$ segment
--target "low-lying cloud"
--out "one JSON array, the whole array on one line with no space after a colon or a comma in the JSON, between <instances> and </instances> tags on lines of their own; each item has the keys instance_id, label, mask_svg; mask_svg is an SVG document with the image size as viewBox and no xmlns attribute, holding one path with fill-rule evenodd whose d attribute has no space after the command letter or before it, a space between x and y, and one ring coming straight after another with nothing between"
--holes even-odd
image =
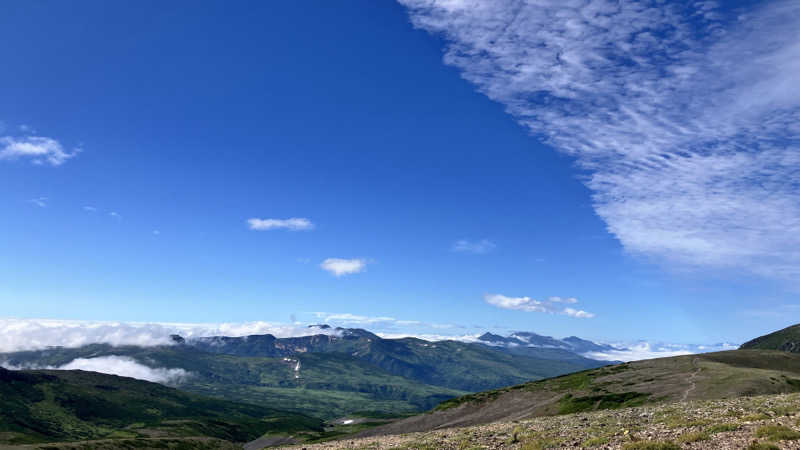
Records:
<instances>
[{"instance_id":1,"label":"low-lying cloud","mask_svg":"<svg viewBox=\"0 0 800 450\"><path fill-rule=\"evenodd\" d=\"M0 319L0 353L27 350L34 350L57 346L74 348L93 343L105 343L114 346L132 345L140 346L173 345L170 335L178 334L186 338L213 336L243 336L259 334L270 334L280 337L304 336L332 332L327 330L311 329L303 325L258 321L234 323L199 324L181 323L145 323L36 319Z\"/></svg>"},{"instance_id":2,"label":"low-lying cloud","mask_svg":"<svg viewBox=\"0 0 800 450\"><path fill-rule=\"evenodd\" d=\"M180 368L154 368L144 365L129 357L111 355L93 358L79 358L57 368L59 370L82 370L116 375L165 384L178 384L191 374L185 370Z\"/></svg>"},{"instance_id":3,"label":"low-lying cloud","mask_svg":"<svg viewBox=\"0 0 800 450\"><path fill-rule=\"evenodd\" d=\"M29 365L16 366L0 362L0 367L10 370L79 370L95 372L133 378L157 383L174 385L180 383L192 374L181 368L153 368L140 363L131 357L113 355L90 358L77 358L62 366L49 366Z\"/></svg>"},{"instance_id":4,"label":"low-lying cloud","mask_svg":"<svg viewBox=\"0 0 800 450\"><path fill-rule=\"evenodd\" d=\"M708 345L681 344L654 343L643 341L631 343L618 343L613 345L620 350L611 350L599 352L589 352L582 355L586 357L599 360L610 361L631 361L684 355L737 349L738 345L727 343Z\"/></svg>"}]
</instances>

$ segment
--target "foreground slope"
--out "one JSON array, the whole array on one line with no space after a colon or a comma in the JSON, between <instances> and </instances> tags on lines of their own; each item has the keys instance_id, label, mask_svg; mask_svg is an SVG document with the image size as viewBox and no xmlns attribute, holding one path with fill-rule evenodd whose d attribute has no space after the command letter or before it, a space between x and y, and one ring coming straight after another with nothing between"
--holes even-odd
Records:
<instances>
[{"instance_id":1,"label":"foreground slope","mask_svg":"<svg viewBox=\"0 0 800 450\"><path fill-rule=\"evenodd\" d=\"M605 367L501 389L474 394L443 402L431 413L415 416L367 431L363 435L394 434L482 424L498 421L511 421L537 416L553 415L688 400L732 398L747 395L800 392L800 355L780 351L737 350L732 351L647 360Z\"/></svg>"},{"instance_id":2,"label":"foreground slope","mask_svg":"<svg viewBox=\"0 0 800 450\"><path fill-rule=\"evenodd\" d=\"M579 448L638 450L667 450L690 449L721 450L747 449L758 450L800 449L800 394L779 394L766 396L742 397L733 399L666 403L621 409L568 414L548 417L540 417L513 422L508 421L460 428L376 437L370 437L295 447L311 450L357 449L412 449L427 450L502 449L525 450Z\"/></svg>"},{"instance_id":3,"label":"foreground slope","mask_svg":"<svg viewBox=\"0 0 800 450\"><path fill-rule=\"evenodd\" d=\"M80 371L10 371L0 368L0 444L76 441L104 439L197 438L206 442L211 438L232 442L247 442L270 432L276 433L317 432L322 430L322 421L310 417L249 404L240 404L188 394L159 384L111 375ZM222 445L215 441L208 445Z\"/></svg>"}]
</instances>

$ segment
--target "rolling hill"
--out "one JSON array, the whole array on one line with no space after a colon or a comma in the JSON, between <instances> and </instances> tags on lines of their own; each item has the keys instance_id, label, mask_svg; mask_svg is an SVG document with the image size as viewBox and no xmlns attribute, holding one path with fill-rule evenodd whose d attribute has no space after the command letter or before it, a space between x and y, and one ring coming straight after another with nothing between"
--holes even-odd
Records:
<instances>
[{"instance_id":1,"label":"rolling hill","mask_svg":"<svg viewBox=\"0 0 800 450\"><path fill-rule=\"evenodd\" d=\"M741 345L740 349L754 349L777 350L800 353L800 323L754 339Z\"/></svg>"},{"instance_id":2,"label":"rolling hill","mask_svg":"<svg viewBox=\"0 0 800 450\"><path fill-rule=\"evenodd\" d=\"M425 431L443 428L468 426L500 421L510 421L539 416L547 416L679 401L721 399L762 394L790 393L800 391L800 355L786 352L763 350L736 350L723 352L645 360L584 371L562 376L469 395L445 401L430 413L415 416L363 432L367 436Z\"/></svg>"},{"instance_id":3,"label":"rolling hill","mask_svg":"<svg viewBox=\"0 0 800 450\"><path fill-rule=\"evenodd\" d=\"M132 447L148 447L147 440L156 439L162 444L186 448L237 448L231 444L250 441L268 433L320 433L323 429L321 420L302 415L249 404L240 404L190 394L155 383L110 375L80 371L11 371L0 368L0 444L20 444L99 440L128 440Z\"/></svg>"}]
</instances>

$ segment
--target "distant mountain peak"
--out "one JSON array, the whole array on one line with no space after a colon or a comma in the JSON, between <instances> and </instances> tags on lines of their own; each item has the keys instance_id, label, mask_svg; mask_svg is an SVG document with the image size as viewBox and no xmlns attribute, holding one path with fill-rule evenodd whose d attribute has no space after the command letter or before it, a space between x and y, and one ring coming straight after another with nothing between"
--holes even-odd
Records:
<instances>
[{"instance_id":1,"label":"distant mountain peak","mask_svg":"<svg viewBox=\"0 0 800 450\"><path fill-rule=\"evenodd\" d=\"M613 346L599 343L573 336L562 339L541 335L533 332L523 331L516 331L507 336L503 336L489 332L483 334L476 339L486 344L515 347L545 348L566 350L578 354L593 352L621 350Z\"/></svg>"}]
</instances>

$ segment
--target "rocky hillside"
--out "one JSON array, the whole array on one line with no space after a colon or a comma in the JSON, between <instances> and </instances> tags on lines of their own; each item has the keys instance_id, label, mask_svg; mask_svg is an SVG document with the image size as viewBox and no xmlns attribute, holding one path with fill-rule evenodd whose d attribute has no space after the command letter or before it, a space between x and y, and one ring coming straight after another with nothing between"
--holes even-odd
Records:
<instances>
[{"instance_id":1,"label":"rocky hillside","mask_svg":"<svg viewBox=\"0 0 800 450\"><path fill-rule=\"evenodd\" d=\"M678 401L733 398L745 395L788 393L800 391L800 355L777 351L737 350L733 351L647 360L605 367L563 376L465 396L443 402L432 413L415 416L364 432L363 436L427 431L444 428L469 426L500 421L514 421L536 416L554 415L657 404Z\"/></svg>"},{"instance_id":2,"label":"rocky hillside","mask_svg":"<svg viewBox=\"0 0 800 450\"><path fill-rule=\"evenodd\" d=\"M800 408L800 394L783 394L708 401L692 401L643 406L625 409L575 413L558 416L499 422L484 425L406 434L352 439L299 447L310 450L359 449L417 449L421 450L508 449L530 450L549 449L586 448L636 450L674 450L685 449L730 450L736 449L763 450L800 449L800 427L798 423Z\"/></svg>"},{"instance_id":3,"label":"rocky hillside","mask_svg":"<svg viewBox=\"0 0 800 450\"><path fill-rule=\"evenodd\" d=\"M786 328L754 339L743 344L740 349L759 349L776 350L800 353L800 323Z\"/></svg>"}]
</instances>

